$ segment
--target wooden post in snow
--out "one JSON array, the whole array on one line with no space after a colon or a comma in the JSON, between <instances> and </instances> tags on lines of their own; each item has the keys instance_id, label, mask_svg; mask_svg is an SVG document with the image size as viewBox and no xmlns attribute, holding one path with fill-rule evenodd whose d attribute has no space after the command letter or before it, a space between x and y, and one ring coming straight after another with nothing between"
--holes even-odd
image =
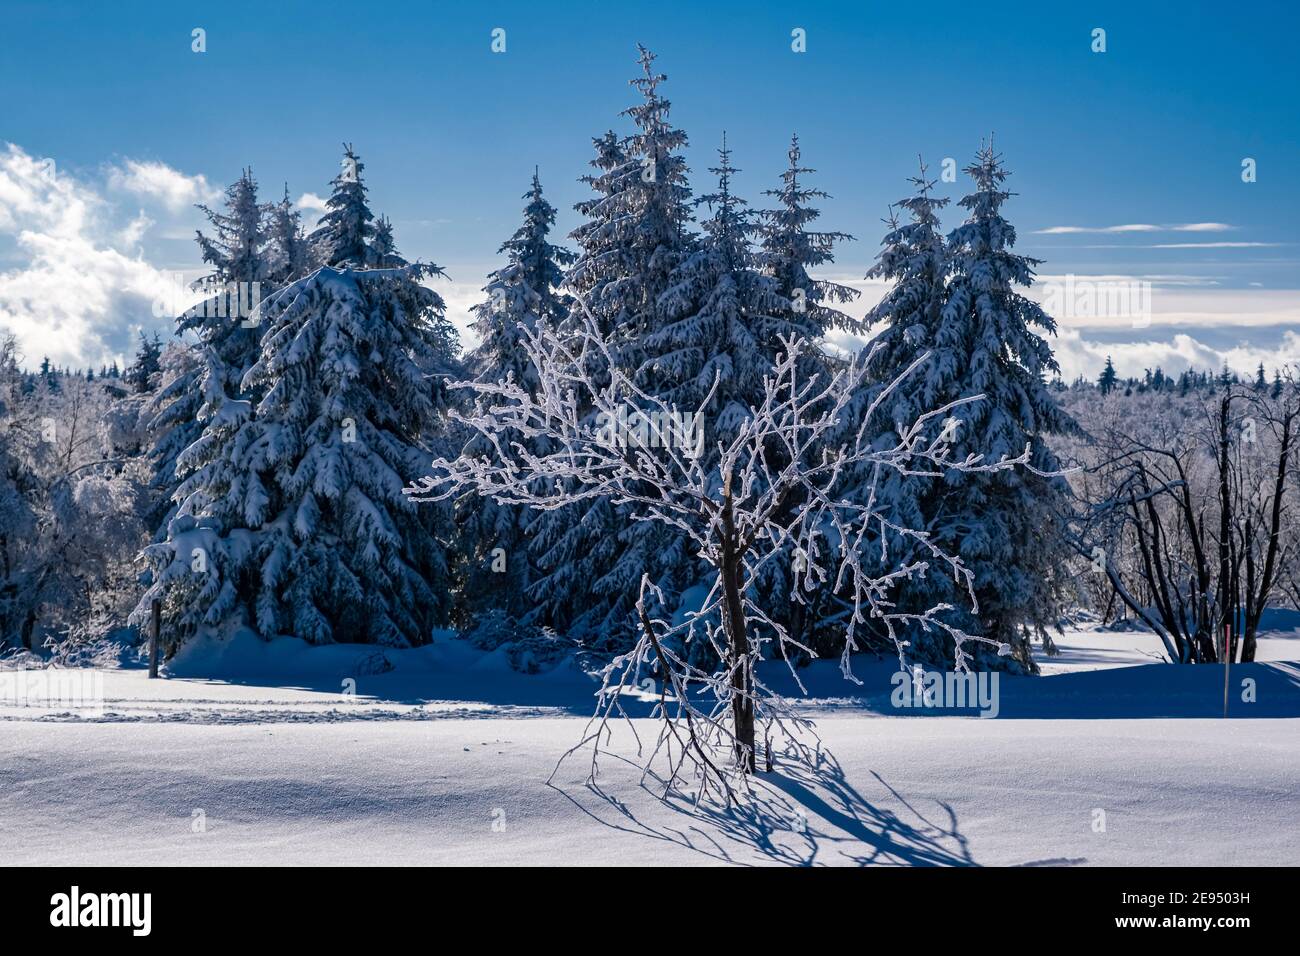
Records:
<instances>
[{"instance_id":1,"label":"wooden post in snow","mask_svg":"<svg viewBox=\"0 0 1300 956\"><path fill-rule=\"evenodd\" d=\"M161 601L154 599L151 608L152 613L151 620L149 658L149 679L156 679L158 675L158 659L161 621Z\"/></svg>"},{"instance_id":2,"label":"wooden post in snow","mask_svg":"<svg viewBox=\"0 0 1300 956\"><path fill-rule=\"evenodd\" d=\"M1231 639L1230 624L1225 623L1224 680L1223 716L1226 720L1228 716L1229 684L1229 673L1231 657Z\"/></svg>"}]
</instances>

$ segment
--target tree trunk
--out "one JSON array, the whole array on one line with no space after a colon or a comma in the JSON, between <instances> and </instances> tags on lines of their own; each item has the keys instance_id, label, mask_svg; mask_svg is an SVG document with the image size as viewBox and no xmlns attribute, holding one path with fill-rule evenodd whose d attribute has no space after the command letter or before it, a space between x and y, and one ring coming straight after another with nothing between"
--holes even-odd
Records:
<instances>
[{"instance_id":1,"label":"tree trunk","mask_svg":"<svg viewBox=\"0 0 1300 956\"><path fill-rule=\"evenodd\" d=\"M155 680L158 676L158 668L161 622L161 600L154 599L151 606L151 620L149 654L149 678Z\"/></svg>"},{"instance_id":2,"label":"tree trunk","mask_svg":"<svg viewBox=\"0 0 1300 956\"><path fill-rule=\"evenodd\" d=\"M724 499L722 515L723 541L721 571L723 594L722 610L723 624L727 639L731 682L733 690L732 711L737 763L745 773L754 773L756 768L755 747L755 713L749 657L749 648L739 584L741 560L737 550L729 480L724 488Z\"/></svg>"},{"instance_id":3,"label":"tree trunk","mask_svg":"<svg viewBox=\"0 0 1300 956\"><path fill-rule=\"evenodd\" d=\"M1234 586L1230 539L1233 519L1230 483L1229 432L1231 397L1230 392L1222 398L1219 421L1219 440L1220 446L1219 463L1220 528L1219 551L1220 570L1219 591L1219 609L1223 622L1228 625L1230 634L1236 628L1237 590Z\"/></svg>"},{"instance_id":4,"label":"tree trunk","mask_svg":"<svg viewBox=\"0 0 1300 956\"><path fill-rule=\"evenodd\" d=\"M21 628L20 638L22 647L28 651L32 650L32 636L36 620L36 613L35 606L28 611Z\"/></svg>"},{"instance_id":5,"label":"tree trunk","mask_svg":"<svg viewBox=\"0 0 1300 956\"><path fill-rule=\"evenodd\" d=\"M1254 661L1257 649L1257 638L1256 625L1252 622L1247 625L1241 644L1240 662L1247 663Z\"/></svg>"},{"instance_id":6,"label":"tree trunk","mask_svg":"<svg viewBox=\"0 0 1300 956\"><path fill-rule=\"evenodd\" d=\"M1117 589L1112 586L1110 596L1103 616L1102 623L1103 628L1110 624L1110 617L1115 601L1117 594Z\"/></svg>"},{"instance_id":7,"label":"tree trunk","mask_svg":"<svg viewBox=\"0 0 1300 956\"><path fill-rule=\"evenodd\" d=\"M1241 662L1254 662L1256 653L1258 627L1274 584L1278 559L1283 518L1283 505L1293 441L1292 432L1295 413L1289 410L1283 418L1278 461L1274 484L1271 513L1268 527L1269 539L1257 597L1253 598L1251 612L1248 616L1241 648Z\"/></svg>"},{"instance_id":8,"label":"tree trunk","mask_svg":"<svg viewBox=\"0 0 1300 956\"><path fill-rule=\"evenodd\" d=\"M745 772L752 773L756 770L755 747L755 713L747 654L743 643L736 643L736 636L728 633L731 644L732 666L731 681L733 689L732 709L736 744L736 756L738 763ZM745 642L742 622L738 640ZM733 612L728 610L725 616L731 618ZM728 597L728 607L732 603ZM729 633L732 626L728 625Z\"/></svg>"}]
</instances>

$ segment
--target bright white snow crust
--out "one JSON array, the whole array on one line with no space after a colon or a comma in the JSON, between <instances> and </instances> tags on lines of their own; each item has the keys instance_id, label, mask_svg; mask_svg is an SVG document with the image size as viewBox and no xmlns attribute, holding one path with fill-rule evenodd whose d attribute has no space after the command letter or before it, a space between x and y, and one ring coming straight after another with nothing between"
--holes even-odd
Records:
<instances>
[{"instance_id":1,"label":"bright white snow crust","mask_svg":"<svg viewBox=\"0 0 1300 956\"><path fill-rule=\"evenodd\" d=\"M1232 705L1237 719L1222 721L1222 669L1156 664L1160 643L1148 634L1067 631L1061 653L1039 678L1002 676L1000 717L890 716L886 661L860 668L864 690L844 684L833 661L809 668L807 702L827 754L820 781L779 764L775 774L759 774L752 807L728 810L662 803L632 764L604 757L597 791L586 785L587 755L571 757L547 786L557 758L581 736L596 685L570 666L533 678L512 672L501 658L450 640L417 650L386 652L395 670L357 680L356 695L343 696L340 675L358 672L355 660L373 648L308 648L296 640L199 647L164 679L150 682L140 670L105 670L105 712L94 720L0 708L0 858L11 864L704 864L719 863L942 865L1290 864L1300 857L1300 833L1281 822L1300 816L1300 670L1295 637L1263 639L1260 664L1234 666L1232 679L1255 678L1258 702ZM227 674L228 680L186 679L187 668ZM614 750L632 757L631 736L622 729Z\"/></svg>"}]
</instances>

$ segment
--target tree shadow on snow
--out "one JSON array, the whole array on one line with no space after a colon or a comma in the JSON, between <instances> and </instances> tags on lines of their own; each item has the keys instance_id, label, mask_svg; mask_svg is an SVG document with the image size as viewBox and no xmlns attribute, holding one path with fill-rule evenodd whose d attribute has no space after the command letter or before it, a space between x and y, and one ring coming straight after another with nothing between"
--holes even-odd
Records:
<instances>
[{"instance_id":1,"label":"tree shadow on snow","mask_svg":"<svg viewBox=\"0 0 1300 956\"><path fill-rule=\"evenodd\" d=\"M741 865L776 864L795 866L851 865L936 866L977 866L951 806L938 800L930 812L917 807L873 771L881 792L878 804L870 801L848 781L842 767L833 756L821 749L816 766L780 760L772 772L755 774L749 796L728 806L676 794L664 797L661 780L650 775L639 787L653 799L649 805L637 810L595 781L580 788L597 801L591 806L560 786L551 785L589 817L612 829L676 845L717 861ZM632 760L614 758L639 775L642 769Z\"/></svg>"}]
</instances>

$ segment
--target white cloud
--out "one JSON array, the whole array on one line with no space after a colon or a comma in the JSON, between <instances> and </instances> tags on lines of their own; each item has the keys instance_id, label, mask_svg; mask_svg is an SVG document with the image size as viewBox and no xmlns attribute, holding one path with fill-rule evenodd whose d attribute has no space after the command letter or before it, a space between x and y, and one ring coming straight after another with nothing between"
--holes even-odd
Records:
<instances>
[{"instance_id":1,"label":"white cloud","mask_svg":"<svg viewBox=\"0 0 1300 956\"><path fill-rule=\"evenodd\" d=\"M297 201L296 205L300 211L312 211L323 212L327 210L327 201L315 193L309 192L304 192Z\"/></svg>"},{"instance_id":2,"label":"white cloud","mask_svg":"<svg viewBox=\"0 0 1300 956\"><path fill-rule=\"evenodd\" d=\"M1160 231L1161 227L1150 224L1129 224L1101 227L1067 226L1055 226L1035 231L1039 234L1066 234L1099 233L1151 232Z\"/></svg>"},{"instance_id":3,"label":"white cloud","mask_svg":"<svg viewBox=\"0 0 1300 956\"><path fill-rule=\"evenodd\" d=\"M1253 248L1276 247L1283 243L1259 242L1205 242L1203 243L1175 243L1157 244L1138 248L1165 249L1206 249L1229 248Z\"/></svg>"},{"instance_id":4,"label":"white cloud","mask_svg":"<svg viewBox=\"0 0 1300 956\"><path fill-rule=\"evenodd\" d=\"M485 283L483 279L472 281L457 281L436 278L426 280L424 284L441 295L445 301L447 318L456 328L460 335L461 345L467 353L479 345L477 334L473 330L474 317L471 310L486 298L482 288ZM470 274L485 274L494 267L473 270Z\"/></svg>"},{"instance_id":5,"label":"white cloud","mask_svg":"<svg viewBox=\"0 0 1300 956\"><path fill-rule=\"evenodd\" d=\"M328 209L327 202L323 197L311 192L304 192L297 201L296 206L303 215L304 222L309 230L317 224L320 218Z\"/></svg>"},{"instance_id":6,"label":"white cloud","mask_svg":"<svg viewBox=\"0 0 1300 956\"><path fill-rule=\"evenodd\" d=\"M119 241L122 245L130 247L138 245L148 231L155 223L148 215L142 211L125 227L118 234Z\"/></svg>"},{"instance_id":7,"label":"white cloud","mask_svg":"<svg viewBox=\"0 0 1300 956\"><path fill-rule=\"evenodd\" d=\"M1167 231L1182 232L1213 232L1230 231L1236 227L1228 224L1212 222L1161 225L1140 223L1097 227L1077 226L1054 226L1034 231L1038 234L1098 234L1143 233Z\"/></svg>"},{"instance_id":8,"label":"white cloud","mask_svg":"<svg viewBox=\"0 0 1300 956\"><path fill-rule=\"evenodd\" d=\"M1251 288L1233 289L1219 287L1214 278L1176 275L1089 275L1075 274L1072 279L1099 282L1149 282L1151 287L1151 326L1205 327L1220 330L1231 327L1249 328L1284 325L1300 325L1300 290ZM862 279L844 275L817 274L821 278L848 285L862 292L861 297L843 308L850 315L860 318L883 297L889 286L883 281ZM1126 329L1135 330L1131 317L1057 317L1061 327L1114 331ZM1063 281L1067 276L1043 274L1029 290L1029 296L1039 302L1044 300L1048 283Z\"/></svg>"},{"instance_id":9,"label":"white cloud","mask_svg":"<svg viewBox=\"0 0 1300 956\"><path fill-rule=\"evenodd\" d=\"M1075 280L1114 281L1120 282L1151 281L1150 316L1141 327L1135 326L1132 316L1057 316L1061 328L1115 331L1131 330L1135 336L1146 335L1145 328L1203 328L1219 331L1229 328L1241 328L1244 335L1252 328L1300 324L1300 289L1231 288L1153 281L1143 276L1075 276ZM1046 282L1040 282L1031 289L1030 296L1042 303L1046 294Z\"/></svg>"},{"instance_id":10,"label":"white cloud","mask_svg":"<svg viewBox=\"0 0 1300 956\"><path fill-rule=\"evenodd\" d=\"M1074 318L1058 317L1058 335L1050 340L1066 382L1080 375L1095 377L1110 354L1121 376L1140 376L1146 368L1162 367L1166 373L1176 374L1190 367L1219 369L1226 360L1230 367L1244 374L1253 371L1262 360L1268 369L1300 362L1300 333L1286 330L1281 347L1251 344L1252 330L1287 326L1300 327L1300 290L1250 288L1232 289L1212 286L1213 279L1176 275L1075 275L1075 280L1114 281L1145 281L1151 283L1151 316L1138 328L1130 316ZM844 310L859 319L888 291L887 283L841 275L818 274L818 278L829 279L858 289L864 294ZM833 333L827 339L831 345L847 352L858 348L872 337ZM1240 330L1236 344L1222 349L1201 341L1197 336L1221 335L1228 329ZM1066 277L1042 275L1028 294L1037 301L1044 299L1046 283ZM1108 341L1097 341L1098 335L1105 335Z\"/></svg>"},{"instance_id":11,"label":"white cloud","mask_svg":"<svg viewBox=\"0 0 1300 956\"><path fill-rule=\"evenodd\" d=\"M203 175L186 175L161 162L128 160L123 165L109 168L108 179L109 185L113 188L154 200L173 213L178 212L197 203L211 203L220 198L220 191L212 187Z\"/></svg>"},{"instance_id":12,"label":"white cloud","mask_svg":"<svg viewBox=\"0 0 1300 956\"><path fill-rule=\"evenodd\" d=\"M1100 342L1086 340L1078 330L1067 329L1053 342L1064 380L1069 382L1081 375L1091 379L1097 376L1109 355L1121 377L1142 377L1146 369L1160 368L1167 374L1176 375L1192 367L1202 370L1219 370L1225 363L1232 369L1244 375L1253 373L1261 361L1269 371L1287 365L1300 365L1300 334L1290 330L1284 332L1280 346L1260 347L1243 342L1226 349L1215 348L1186 333L1175 334L1169 340L1147 339L1124 342Z\"/></svg>"},{"instance_id":13,"label":"white cloud","mask_svg":"<svg viewBox=\"0 0 1300 956\"><path fill-rule=\"evenodd\" d=\"M153 303L174 291L172 276L143 260L134 249L150 222L142 214L126 221L95 189L65 173L51 174L42 162L13 144L0 153L0 230L12 248L6 258L18 265L0 272L0 330L14 333L29 365L47 355L55 364L79 367L115 359L122 362L133 353L135 333L142 328L166 330L167 320L153 316Z\"/></svg>"},{"instance_id":14,"label":"white cloud","mask_svg":"<svg viewBox=\"0 0 1300 956\"><path fill-rule=\"evenodd\" d=\"M1216 287L1222 285L1223 277L1171 274L1142 274L1138 275L1111 273L1082 275L1077 273L1066 274L1037 273L1035 283L1063 282L1069 279L1085 279L1096 282L1127 282L1137 280L1148 282L1154 287L1178 287L1187 286Z\"/></svg>"},{"instance_id":15,"label":"white cloud","mask_svg":"<svg viewBox=\"0 0 1300 956\"><path fill-rule=\"evenodd\" d=\"M1088 244L1076 248L1088 250L1124 250L1128 251L1149 250L1209 249L1246 248L1272 248L1292 245L1288 243L1262 242L1209 242L1201 243L1188 242L1184 243L1138 244Z\"/></svg>"}]
</instances>

